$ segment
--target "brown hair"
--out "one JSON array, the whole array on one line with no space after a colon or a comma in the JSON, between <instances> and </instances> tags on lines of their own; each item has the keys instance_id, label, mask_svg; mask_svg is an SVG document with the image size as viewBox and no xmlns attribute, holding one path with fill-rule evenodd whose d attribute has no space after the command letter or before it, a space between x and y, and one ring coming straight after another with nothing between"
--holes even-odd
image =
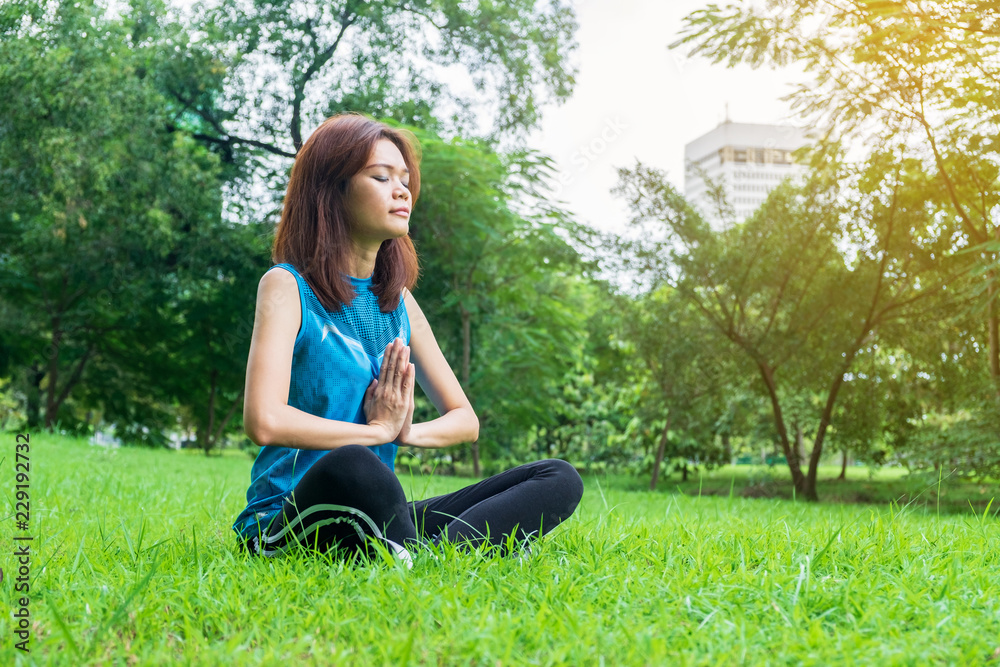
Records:
<instances>
[{"instance_id":1,"label":"brown hair","mask_svg":"<svg viewBox=\"0 0 1000 667\"><path fill-rule=\"evenodd\" d=\"M345 199L349 180L363 169L380 139L392 141L400 151L409 172L409 188L412 207L418 197L420 184L418 144L412 134L358 114L350 113L329 117L312 134L298 152L292 169L280 222L277 228L272 251L272 262L292 264L307 281L326 310L337 311L357 295L345 274L351 244ZM416 252L410 237L406 236L383 241L376 257L371 290L378 298L381 312L390 312L398 306L402 288L412 289L416 282L419 270Z\"/></svg>"}]
</instances>

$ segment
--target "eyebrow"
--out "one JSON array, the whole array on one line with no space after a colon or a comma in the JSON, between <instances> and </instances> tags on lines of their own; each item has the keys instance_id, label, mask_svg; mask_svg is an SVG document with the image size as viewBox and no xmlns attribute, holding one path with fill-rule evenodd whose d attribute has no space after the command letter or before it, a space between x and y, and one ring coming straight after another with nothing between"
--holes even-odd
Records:
<instances>
[{"instance_id":1,"label":"eyebrow","mask_svg":"<svg viewBox=\"0 0 1000 667\"><path fill-rule=\"evenodd\" d=\"M370 165L364 168L367 169L378 167L384 167L393 170L394 168L392 165L384 163L378 163ZM403 173L409 173L408 169L404 167L402 170Z\"/></svg>"}]
</instances>

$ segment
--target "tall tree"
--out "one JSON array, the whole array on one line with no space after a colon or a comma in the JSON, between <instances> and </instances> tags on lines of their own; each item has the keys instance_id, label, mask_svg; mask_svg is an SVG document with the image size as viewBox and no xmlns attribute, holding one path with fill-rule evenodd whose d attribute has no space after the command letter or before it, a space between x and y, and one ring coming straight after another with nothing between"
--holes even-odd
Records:
<instances>
[{"instance_id":1,"label":"tall tree","mask_svg":"<svg viewBox=\"0 0 1000 667\"><path fill-rule=\"evenodd\" d=\"M169 293L165 308L175 315L165 326L141 328L143 356L133 354L132 363L172 402L181 407L181 416L184 426L194 428L196 444L208 454L220 446L227 428L241 422L247 356L253 325L255 296L262 266L266 266L270 257L270 225L254 223L231 224L218 219L211 224L189 231L177 248L176 282Z\"/></svg>"},{"instance_id":2,"label":"tall tree","mask_svg":"<svg viewBox=\"0 0 1000 667\"><path fill-rule=\"evenodd\" d=\"M6 204L0 219L0 298L15 315L4 334L14 340L17 365L25 369L30 422L54 426L63 406L84 379L89 366L108 355L119 340L126 346L138 320L158 317L156 309L172 276L171 252L185 233L220 214L216 159L185 134L164 131L163 99L142 75L142 54L128 48L128 27L121 21L109 19L93 1L52 5L19 22L0 43L0 195Z\"/></svg>"},{"instance_id":3,"label":"tall tree","mask_svg":"<svg viewBox=\"0 0 1000 667\"><path fill-rule=\"evenodd\" d=\"M732 364L727 362L733 353L730 342L719 335L699 313L695 305L666 284L636 302L630 317L624 322L624 333L633 343L639 357L648 368L653 390L649 402L659 410L662 423L651 474L650 489L655 490L665 456L680 459L685 480L687 476L687 460L696 458L708 462L721 460L723 451L715 446L715 427L726 408L724 394L735 379Z\"/></svg>"},{"instance_id":4,"label":"tall tree","mask_svg":"<svg viewBox=\"0 0 1000 667\"><path fill-rule=\"evenodd\" d=\"M691 52L731 65L742 62L755 66L800 63L812 76L791 95L795 106L809 123L877 150L888 142L908 145L907 155L921 160L934 177L950 206L958 230L947 252L959 252L981 269L970 275L965 293L979 299L987 326L987 371L993 382L996 412L1000 416L1000 165L1000 9L994 0L953 0L889 2L866 0L769 0L765 3L711 5L688 16L683 35L674 46L690 46Z\"/></svg>"},{"instance_id":5,"label":"tall tree","mask_svg":"<svg viewBox=\"0 0 1000 667\"><path fill-rule=\"evenodd\" d=\"M765 203L747 222L716 234L667 182L663 173L643 166L621 170L618 190L631 208L634 224L658 227L665 241L648 247L635 259L636 268L650 267L657 283L672 284L693 303L712 326L735 345L757 369L761 384L771 403L775 427L797 490L810 500L817 500L817 470L840 390L860 351L886 322L909 314L926 295L938 293L948 281L939 274L934 258L949 242L948 231L933 224L933 209L927 205L924 174L917 163L900 159L897 150L874 156L864 169L847 168L840 161L831 146L816 162L827 164L800 186L785 184L773 192ZM807 469L804 473L795 431L789 429L789 402L810 391L822 395Z\"/></svg>"},{"instance_id":6,"label":"tall tree","mask_svg":"<svg viewBox=\"0 0 1000 667\"><path fill-rule=\"evenodd\" d=\"M586 314L572 305L579 302L567 270L579 263L577 254L557 232L557 227L572 227L558 210L549 209L528 218L515 210L528 185L542 178L531 164L534 156L521 154L503 158L483 143L454 140L448 141L418 130L423 152L422 171L426 176L411 224L411 233L422 261L422 277L415 294L422 303L447 355L481 416L484 434L495 444L553 419L552 397L566 369L580 353ZM480 473L479 443L472 443L474 474Z\"/></svg>"},{"instance_id":7,"label":"tall tree","mask_svg":"<svg viewBox=\"0 0 1000 667\"><path fill-rule=\"evenodd\" d=\"M574 83L574 71L567 61L574 44L575 16L568 3L535 1L459 3L452 0L411 0L387 3L352 0L324 3L313 0L286 3L223 0L199 5L195 21L206 30L206 39L184 45L194 61L208 63L226 76L225 88L200 86L200 79L173 75L163 80L182 110L203 128L199 137L227 151L260 150L279 157L293 157L306 138L306 129L335 112L356 110L422 127L479 134L480 123L493 138L509 138L537 124L540 109L547 101L567 99ZM454 90L443 69L467 73L471 91ZM479 120L474 101L489 111Z\"/></svg>"},{"instance_id":8,"label":"tall tree","mask_svg":"<svg viewBox=\"0 0 1000 667\"><path fill-rule=\"evenodd\" d=\"M870 391L866 409L874 407L875 417L882 421L877 438L894 458L913 471L930 468L943 469L943 474L976 477L994 477L1000 470L1000 415L992 408L991 381L982 371L984 357L989 353L985 344L986 323L946 292L934 300L930 316L887 327L877 348L866 350L867 359L858 366L865 384L876 383L880 395Z\"/></svg>"}]
</instances>

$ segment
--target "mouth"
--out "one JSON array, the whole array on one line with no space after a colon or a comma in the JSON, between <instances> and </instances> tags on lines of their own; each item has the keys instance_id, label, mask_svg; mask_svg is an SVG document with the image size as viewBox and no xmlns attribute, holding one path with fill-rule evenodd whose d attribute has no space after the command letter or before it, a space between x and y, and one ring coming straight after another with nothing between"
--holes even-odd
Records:
<instances>
[{"instance_id":1,"label":"mouth","mask_svg":"<svg viewBox=\"0 0 1000 667\"><path fill-rule=\"evenodd\" d=\"M400 209L395 209L389 212L392 214L398 215L404 217L409 217L410 211L408 208L398 208Z\"/></svg>"}]
</instances>

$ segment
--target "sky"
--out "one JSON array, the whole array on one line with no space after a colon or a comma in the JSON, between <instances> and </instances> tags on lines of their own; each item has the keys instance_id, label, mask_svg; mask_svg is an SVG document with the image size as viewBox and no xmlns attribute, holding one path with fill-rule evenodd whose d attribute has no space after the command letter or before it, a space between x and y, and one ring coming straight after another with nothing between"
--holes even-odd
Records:
<instances>
[{"instance_id":1,"label":"sky","mask_svg":"<svg viewBox=\"0 0 1000 667\"><path fill-rule=\"evenodd\" d=\"M636 159L666 171L669 182L682 189L684 145L720 124L726 117L726 106L733 122L772 123L777 124L793 122L789 103L780 100L803 75L793 71L755 70L745 66L732 69L710 63L706 58L688 58L682 49L671 50L666 47L677 38L684 16L707 5L710 0L578 0L575 4L579 26L577 34L578 49L574 59L579 69L573 96L562 105L545 107L540 128L530 135L528 145L552 157L559 168L558 196L577 219L605 231L622 231L628 217L624 206L610 191L617 183L617 168L635 165Z\"/></svg>"}]
</instances>

